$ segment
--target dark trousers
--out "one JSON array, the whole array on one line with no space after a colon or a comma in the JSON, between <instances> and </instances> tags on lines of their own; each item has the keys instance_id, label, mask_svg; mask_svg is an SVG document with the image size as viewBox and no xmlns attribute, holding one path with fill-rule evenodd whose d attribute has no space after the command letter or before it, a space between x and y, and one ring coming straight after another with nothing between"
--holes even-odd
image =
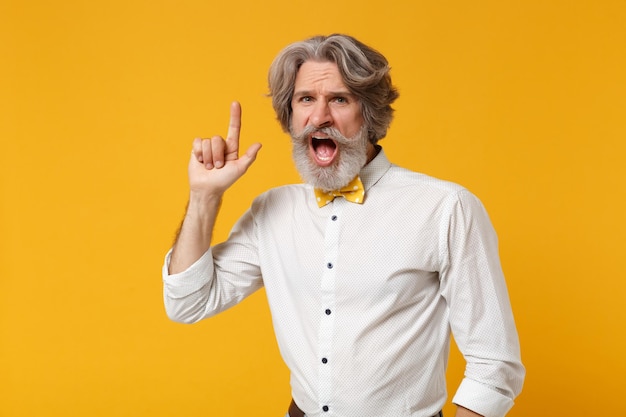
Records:
<instances>
[{"instance_id":1,"label":"dark trousers","mask_svg":"<svg viewBox=\"0 0 626 417\"><path fill-rule=\"evenodd\" d=\"M299 409L299 408L292 399L288 412L288 417L305 417L305 415L303 411ZM433 416L431 417L443 417L443 414L441 410L440 412Z\"/></svg>"}]
</instances>

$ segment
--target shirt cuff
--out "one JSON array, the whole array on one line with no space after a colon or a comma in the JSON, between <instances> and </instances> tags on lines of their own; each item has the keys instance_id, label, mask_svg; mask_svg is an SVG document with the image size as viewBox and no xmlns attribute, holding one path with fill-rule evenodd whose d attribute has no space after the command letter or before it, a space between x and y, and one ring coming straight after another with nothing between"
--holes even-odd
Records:
<instances>
[{"instance_id":1,"label":"shirt cuff","mask_svg":"<svg viewBox=\"0 0 626 417\"><path fill-rule=\"evenodd\" d=\"M512 399L504 395L492 388L470 379L465 378L461 383L452 401L454 403L486 417L503 417L512 407L514 403Z\"/></svg>"},{"instance_id":2,"label":"shirt cuff","mask_svg":"<svg viewBox=\"0 0 626 417\"><path fill-rule=\"evenodd\" d=\"M171 248L166 255L162 269L162 275L165 291L169 299L176 299L183 298L199 290L208 283L213 275L213 262L211 248L206 252L194 263L184 271L176 274L169 275L169 266L171 258L172 250Z\"/></svg>"}]
</instances>

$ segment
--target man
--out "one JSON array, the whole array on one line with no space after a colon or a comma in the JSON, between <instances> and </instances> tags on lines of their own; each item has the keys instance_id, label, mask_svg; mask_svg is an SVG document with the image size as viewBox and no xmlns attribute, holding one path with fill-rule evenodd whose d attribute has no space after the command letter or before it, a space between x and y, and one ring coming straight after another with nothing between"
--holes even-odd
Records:
<instances>
[{"instance_id":1,"label":"man","mask_svg":"<svg viewBox=\"0 0 626 417\"><path fill-rule=\"evenodd\" d=\"M233 306L261 287L265 286L279 348L290 371L293 400L288 416L386 417L439 415L446 399L445 371L451 330L467 362L465 376L452 401L458 405L457 416L504 416L522 387L525 370L520 361L518 339L498 255L496 236L480 201L462 187L391 165L377 141L384 137L393 115L391 105L398 95L390 80L388 63L381 54L347 35L330 35L292 44L281 52L271 66L269 76L270 93L279 122L292 138L294 161L305 183L272 189L256 198L248 212L237 222L226 242L212 246L211 236L223 194L253 163L261 144L255 144L239 157L240 105L233 102L228 136L194 140L189 167L190 196L187 211L176 241L164 264L164 299L169 317L180 322L196 322Z\"/></svg>"}]
</instances>

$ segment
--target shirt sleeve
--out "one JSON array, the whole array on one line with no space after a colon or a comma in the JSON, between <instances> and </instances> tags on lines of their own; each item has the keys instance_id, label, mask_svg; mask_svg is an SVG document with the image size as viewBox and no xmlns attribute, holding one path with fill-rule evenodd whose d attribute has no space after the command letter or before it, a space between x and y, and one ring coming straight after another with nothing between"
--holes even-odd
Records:
<instances>
[{"instance_id":1,"label":"shirt sleeve","mask_svg":"<svg viewBox=\"0 0 626 417\"><path fill-rule=\"evenodd\" d=\"M462 190L451 197L448 216L444 216L442 246L444 264L441 274L442 293L448 304L451 329L456 342L466 361L466 367L464 377L453 399L454 403L487 417L500 417L505 415L513 405L514 398L521 392L525 373L520 357L519 342L505 281L499 259L497 237L485 209L478 199L466 190Z\"/></svg>"},{"instance_id":2,"label":"shirt sleeve","mask_svg":"<svg viewBox=\"0 0 626 417\"><path fill-rule=\"evenodd\" d=\"M171 255L171 250L166 254L162 271L165 310L171 320L183 323L193 323L212 316L237 304L263 286L256 247L253 216L249 210L237 223L226 241L211 248L199 259L186 270L177 274L169 275L168 271Z\"/></svg>"}]
</instances>

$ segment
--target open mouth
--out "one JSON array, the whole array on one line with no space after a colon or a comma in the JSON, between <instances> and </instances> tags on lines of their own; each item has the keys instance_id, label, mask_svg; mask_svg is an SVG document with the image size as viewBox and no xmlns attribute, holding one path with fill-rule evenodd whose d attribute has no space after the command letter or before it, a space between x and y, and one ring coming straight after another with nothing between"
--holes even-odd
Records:
<instances>
[{"instance_id":1,"label":"open mouth","mask_svg":"<svg viewBox=\"0 0 626 417\"><path fill-rule=\"evenodd\" d=\"M312 151L313 156L317 164L321 166L326 166L330 165L333 161L337 153L337 145L335 141L327 137L320 137L313 135L310 141L310 148Z\"/></svg>"}]
</instances>

